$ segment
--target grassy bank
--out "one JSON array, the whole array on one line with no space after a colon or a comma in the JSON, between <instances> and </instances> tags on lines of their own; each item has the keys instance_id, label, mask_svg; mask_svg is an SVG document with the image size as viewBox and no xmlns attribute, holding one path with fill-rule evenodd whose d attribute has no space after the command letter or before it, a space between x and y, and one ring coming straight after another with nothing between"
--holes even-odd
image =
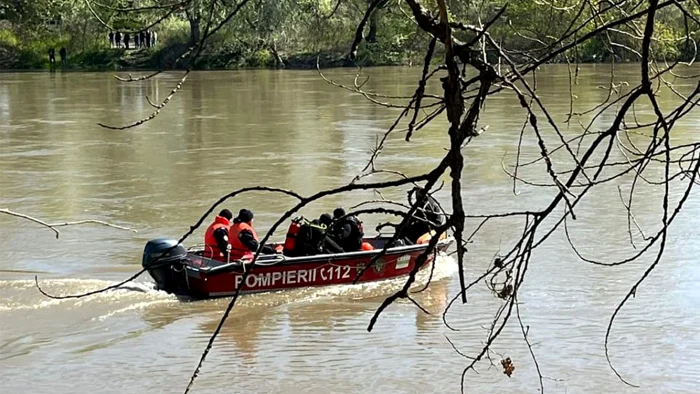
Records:
<instances>
[{"instance_id":1,"label":"grassy bank","mask_svg":"<svg viewBox=\"0 0 700 394\"><path fill-rule=\"evenodd\" d=\"M20 44L16 41L3 41L0 35L0 70L48 70L52 67L49 62L48 50L53 47L56 51L56 67L70 70L93 71L107 71L152 69L183 69L187 67L187 63L176 59L187 50L187 45L182 43L172 43L155 48L133 50L102 48L96 47L80 50L60 41L38 43L32 42ZM301 51L293 53L278 53L266 48L248 48L232 45L222 45L204 52L198 59L194 68L198 70L220 70L280 68L295 69L305 69L316 68L317 60L322 67L356 67L412 65L420 65L423 61L423 54L399 48L387 48L377 44L367 44L360 47L355 61L348 59L348 48L342 47L317 51ZM580 52L578 63L609 63L614 57L608 52L595 47ZM58 51L63 46L69 47L66 65L62 67ZM623 54L615 56L615 61L636 61ZM564 57L552 59L551 63L567 62ZM434 62L442 58L442 54L436 53Z\"/></svg>"},{"instance_id":2,"label":"grassy bank","mask_svg":"<svg viewBox=\"0 0 700 394\"><path fill-rule=\"evenodd\" d=\"M0 70L49 70L51 66L48 53L50 48L55 48L56 67L74 70L97 71L143 69L181 69L187 67L186 63L177 59L187 50L187 45L179 42L171 42L155 48L131 49L124 49L93 47L80 50L72 45L68 39L44 40L21 42L13 35L0 31ZM360 48L356 61L348 59L348 48L337 48L318 51L302 51L295 53L278 53L268 48L256 48L222 43L214 48L206 51L199 57L194 68L202 70L259 68L283 68L300 69L315 68L317 61L324 67L336 67L409 65L415 63L419 56L398 48L389 48L376 44L366 45ZM67 47L67 63L62 67L59 52L60 47Z\"/></svg>"},{"instance_id":3,"label":"grassy bank","mask_svg":"<svg viewBox=\"0 0 700 394\"><path fill-rule=\"evenodd\" d=\"M96 71L135 70L144 69L184 69L188 65L177 58L188 49L186 44L176 43L161 47L135 50L100 48L92 48L84 50L68 50L66 66L62 66L58 51L63 45L59 42L55 44L48 43L23 45L10 45L0 41L0 70L49 70L51 66L48 55L49 48L56 48L56 67L71 70ZM355 61L349 59L347 47L320 51L303 51L296 53L277 53L265 48L252 50L233 46L222 46L204 53L198 58L194 68L200 70L214 70L262 68L310 69L316 67L317 60L322 67L357 67L412 65L422 64L422 54L405 51L395 48L388 50L376 44L361 46ZM610 62L611 57L605 52L601 55L593 54L583 56L578 60L582 63ZM564 58L552 62L565 62ZM442 58L436 55L435 59Z\"/></svg>"},{"instance_id":4,"label":"grassy bank","mask_svg":"<svg viewBox=\"0 0 700 394\"><path fill-rule=\"evenodd\" d=\"M162 39L156 47L133 50L110 48L106 38L92 35L88 38L66 34L24 34L21 40L12 30L0 28L0 70L47 70L51 68L48 52L51 47L56 51L56 67L70 70L103 71L154 69L184 69L189 64L177 59L187 51L188 34L180 24L175 27L162 32ZM238 40L227 37L219 37L211 43L196 61L194 68L200 70L264 68L308 69L316 67L317 57L322 67L335 67L417 65L422 64L427 41L423 36L398 40L382 39L375 43L362 42L354 62L348 58L350 43L348 38L311 45L292 45L280 50L256 40ZM582 45L567 59L562 54L550 62L606 63L612 61L639 61L634 52L620 48L609 49L600 38L593 38ZM695 56L691 45L681 44L663 47L668 60L687 60ZM513 47L526 49L525 43L516 38L507 38L503 43ZM60 65L59 49L63 47L67 48L67 62L65 66ZM433 58L435 63L444 58L439 45ZM489 56L493 62L498 62L493 51Z\"/></svg>"},{"instance_id":5,"label":"grassy bank","mask_svg":"<svg viewBox=\"0 0 700 394\"><path fill-rule=\"evenodd\" d=\"M217 12L234 16L217 28L217 32L207 39L207 47L194 66L198 69L285 68L313 68L318 57L324 67L344 66L421 65L430 38L416 24L411 15L411 9L401 2L381 1L371 10L367 0L337 1L303 0L255 1L240 9L231 2L196 1L176 12L166 7L147 7L161 2L142 0L143 8L129 9L131 0L106 0L99 3L99 10L92 9L88 3L63 0L31 0L0 3L0 69L49 69L48 49L65 47L69 52L66 68L77 70L180 69L188 65L175 60L187 49L187 43L202 36L206 28L208 9L222 7ZM514 62L541 58L555 49L582 39L579 44L557 55L551 62L572 62L589 63L640 60L642 43L639 25L625 23L609 31L592 34L599 24L626 17L634 10L616 6L608 8L593 7L555 6L549 2L486 0L477 7L470 2L448 1L451 20L469 22L495 20L489 29L489 37L508 53ZM694 57L698 30L690 27L684 13L694 12L700 16L700 10L683 11L677 7L666 7L658 10L650 48L654 58L667 61L688 60ZM158 32L157 48L135 51L109 49L108 34L109 30L134 32L145 29ZM363 36L356 61L349 61L347 57L359 23L366 15ZM454 38L467 42L474 38L474 32L463 26L454 28ZM487 45L489 59L496 61L497 50ZM435 63L445 56L438 44L434 58ZM434 13L434 4L428 0L420 2ZM556 37L563 37L564 42L556 45Z\"/></svg>"}]
</instances>

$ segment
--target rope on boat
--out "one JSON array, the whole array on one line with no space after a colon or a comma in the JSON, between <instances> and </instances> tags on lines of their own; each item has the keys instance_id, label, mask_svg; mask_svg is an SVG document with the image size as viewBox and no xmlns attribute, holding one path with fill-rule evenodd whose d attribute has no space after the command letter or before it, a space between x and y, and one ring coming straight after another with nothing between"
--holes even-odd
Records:
<instances>
[{"instance_id":1,"label":"rope on boat","mask_svg":"<svg viewBox=\"0 0 700 394\"><path fill-rule=\"evenodd\" d=\"M287 257L281 254L276 256L276 257L273 261L267 262L260 262L259 260L255 262L255 265L264 266L270 266L278 264L286 261Z\"/></svg>"},{"instance_id":2,"label":"rope on boat","mask_svg":"<svg viewBox=\"0 0 700 394\"><path fill-rule=\"evenodd\" d=\"M173 265L170 266L170 267L174 272L179 273L183 273L185 277L185 281L187 286L187 289L190 290L190 287L189 278L187 274L186 267L183 263L182 266L183 267L179 270Z\"/></svg>"}]
</instances>

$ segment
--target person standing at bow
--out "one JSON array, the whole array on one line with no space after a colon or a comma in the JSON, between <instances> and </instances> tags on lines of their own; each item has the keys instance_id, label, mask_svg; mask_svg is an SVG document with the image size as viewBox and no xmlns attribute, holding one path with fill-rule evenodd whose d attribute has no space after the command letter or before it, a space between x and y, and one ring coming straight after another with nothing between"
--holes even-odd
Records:
<instances>
[{"instance_id":1,"label":"person standing at bow","mask_svg":"<svg viewBox=\"0 0 700 394\"><path fill-rule=\"evenodd\" d=\"M230 221L232 218L232 213L227 209L223 209L215 218L212 224L207 229L205 233L204 240L205 244L204 257L226 262L229 261L229 252L230 246L229 241Z\"/></svg>"},{"instance_id":2,"label":"person standing at bow","mask_svg":"<svg viewBox=\"0 0 700 394\"><path fill-rule=\"evenodd\" d=\"M253 227L253 223L254 215L249 209L241 209L238 215L233 221L229 234L229 240L231 248L230 253L230 261L243 259L252 260L256 251L260 248L259 239ZM261 250L261 254L276 254L275 249L266 245Z\"/></svg>"}]
</instances>

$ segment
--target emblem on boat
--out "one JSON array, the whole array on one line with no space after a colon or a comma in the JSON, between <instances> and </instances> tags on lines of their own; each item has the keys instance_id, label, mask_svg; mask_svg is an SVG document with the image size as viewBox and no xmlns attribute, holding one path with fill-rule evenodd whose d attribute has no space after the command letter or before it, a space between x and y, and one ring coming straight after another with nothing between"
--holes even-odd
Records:
<instances>
[{"instance_id":1,"label":"emblem on boat","mask_svg":"<svg viewBox=\"0 0 700 394\"><path fill-rule=\"evenodd\" d=\"M386 265L386 261L380 258L373 264L373 269L377 274L382 272L385 269Z\"/></svg>"},{"instance_id":2,"label":"emblem on boat","mask_svg":"<svg viewBox=\"0 0 700 394\"><path fill-rule=\"evenodd\" d=\"M356 268L356 275L358 275L365 269L366 265L364 264L357 264L355 268Z\"/></svg>"},{"instance_id":3,"label":"emblem on boat","mask_svg":"<svg viewBox=\"0 0 700 394\"><path fill-rule=\"evenodd\" d=\"M410 259L410 255L402 255L397 259L396 264L396 269L403 269L409 266Z\"/></svg>"}]
</instances>

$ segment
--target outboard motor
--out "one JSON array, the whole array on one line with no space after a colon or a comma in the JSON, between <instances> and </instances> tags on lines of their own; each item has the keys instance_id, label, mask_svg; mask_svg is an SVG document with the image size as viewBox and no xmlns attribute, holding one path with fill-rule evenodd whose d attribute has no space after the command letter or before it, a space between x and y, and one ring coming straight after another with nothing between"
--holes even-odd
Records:
<instances>
[{"instance_id":1,"label":"outboard motor","mask_svg":"<svg viewBox=\"0 0 700 394\"><path fill-rule=\"evenodd\" d=\"M186 288L187 284L183 264L187 259L187 250L175 240L164 238L159 238L148 241L144 249L143 255L142 266L147 270L156 283L158 290L163 290L169 293L177 293L179 289Z\"/></svg>"}]
</instances>

